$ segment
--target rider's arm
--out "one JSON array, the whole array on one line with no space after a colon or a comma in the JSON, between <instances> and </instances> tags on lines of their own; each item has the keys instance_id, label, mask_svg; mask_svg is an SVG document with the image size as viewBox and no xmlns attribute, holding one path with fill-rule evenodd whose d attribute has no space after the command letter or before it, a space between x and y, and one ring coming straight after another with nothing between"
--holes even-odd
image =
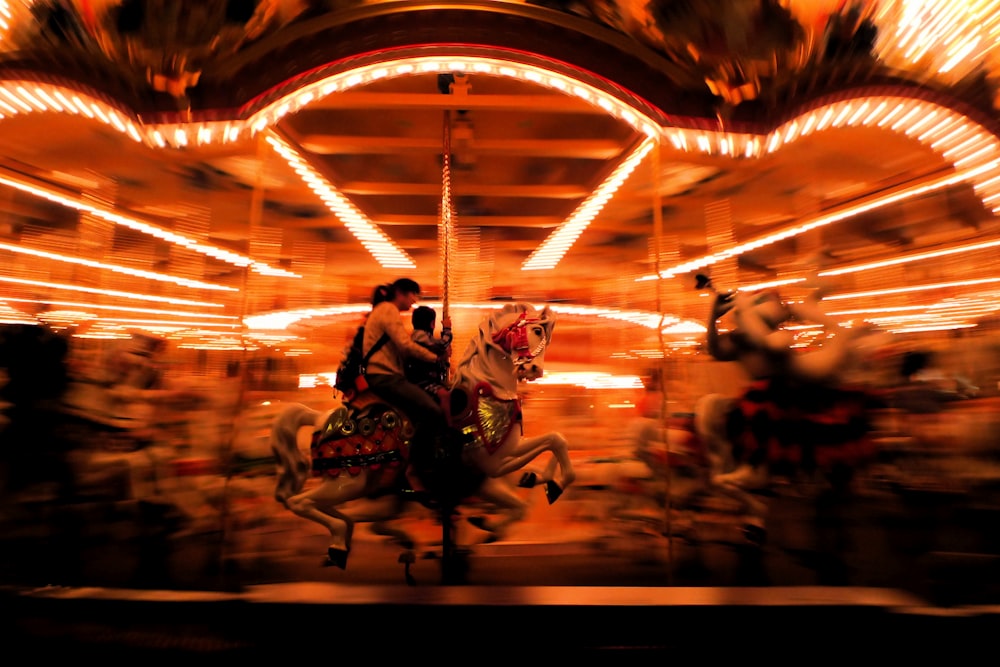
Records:
<instances>
[{"instance_id":1,"label":"rider's arm","mask_svg":"<svg viewBox=\"0 0 1000 667\"><path fill-rule=\"evenodd\" d=\"M413 341L410 334L404 326L402 321L397 315L386 319L384 326L384 331L404 356L417 358L424 361L433 362L437 360L437 355L433 352Z\"/></svg>"},{"instance_id":2,"label":"rider's arm","mask_svg":"<svg viewBox=\"0 0 1000 667\"><path fill-rule=\"evenodd\" d=\"M439 338L428 332L420 330L415 330L412 335L413 341L438 355L442 354L446 348L446 344Z\"/></svg>"}]
</instances>

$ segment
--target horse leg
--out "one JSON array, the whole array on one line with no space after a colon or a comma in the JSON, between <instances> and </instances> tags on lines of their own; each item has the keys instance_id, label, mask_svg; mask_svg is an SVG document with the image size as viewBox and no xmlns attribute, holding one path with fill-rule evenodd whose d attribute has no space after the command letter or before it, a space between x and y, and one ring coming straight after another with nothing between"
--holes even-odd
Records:
<instances>
[{"instance_id":1,"label":"horse leg","mask_svg":"<svg viewBox=\"0 0 1000 667\"><path fill-rule=\"evenodd\" d=\"M766 534L765 521L767 506L752 492L767 489L770 483L765 465L755 466L734 460L732 443L729 441L726 426L727 417L736 404L735 399L721 394L708 394L701 397L695 405L695 431L707 451L711 467L707 472L706 489L738 502L744 518L743 530L749 542L762 543Z\"/></svg>"},{"instance_id":2,"label":"horse leg","mask_svg":"<svg viewBox=\"0 0 1000 667\"><path fill-rule=\"evenodd\" d=\"M521 469L546 451L550 451L557 461L560 474L558 478L548 481L546 485L546 495L550 504L556 501L564 490L575 481L576 476L569 455L568 442L560 433L554 432L537 437L520 439L512 450L504 455L493 469L487 472L490 477L501 477ZM505 451L506 447L502 447L497 453Z\"/></svg>"},{"instance_id":3,"label":"horse leg","mask_svg":"<svg viewBox=\"0 0 1000 667\"><path fill-rule=\"evenodd\" d=\"M403 530L392 525L392 521L399 518L404 508L404 500L397 494L392 494L387 499L388 503L381 502L362 514L353 511L352 516L356 522L366 522L371 524L372 532L377 535L390 538L390 541L407 550L414 550L415 542L411 536Z\"/></svg>"},{"instance_id":4,"label":"horse leg","mask_svg":"<svg viewBox=\"0 0 1000 667\"><path fill-rule=\"evenodd\" d=\"M741 487L733 483L719 482L717 477L711 488L722 495L738 502L743 516L743 531L748 541L757 544L762 544L766 535L765 521L767 510L766 504L756 497L752 491Z\"/></svg>"},{"instance_id":5,"label":"horse leg","mask_svg":"<svg viewBox=\"0 0 1000 667\"><path fill-rule=\"evenodd\" d=\"M467 519L474 526L491 534L484 542L491 543L503 538L508 527L512 524L523 519L527 512L527 503L515 493L505 478L498 478L488 477L484 481L477 494L482 500L493 503L501 509L499 519L491 520L484 516L472 516Z\"/></svg>"},{"instance_id":6,"label":"horse leg","mask_svg":"<svg viewBox=\"0 0 1000 667\"><path fill-rule=\"evenodd\" d=\"M329 530L331 541L328 550L329 563L345 570L350 549L355 521L352 517L337 509L339 505L364 496L367 473L363 472L355 477L343 473L335 478L325 478L319 486L286 499L285 504L288 509L300 517L320 524Z\"/></svg>"},{"instance_id":7,"label":"horse leg","mask_svg":"<svg viewBox=\"0 0 1000 667\"><path fill-rule=\"evenodd\" d=\"M525 488L533 488L540 483L546 484L553 481L556 468L559 461L553 456L549 460L544 469L541 471L532 470L524 472L519 481L518 486Z\"/></svg>"}]
</instances>

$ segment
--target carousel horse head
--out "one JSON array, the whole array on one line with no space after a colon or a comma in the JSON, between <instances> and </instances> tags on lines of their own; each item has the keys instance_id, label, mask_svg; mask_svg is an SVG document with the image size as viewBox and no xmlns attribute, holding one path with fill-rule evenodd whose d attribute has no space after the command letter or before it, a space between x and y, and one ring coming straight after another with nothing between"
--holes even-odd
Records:
<instances>
[{"instance_id":1,"label":"carousel horse head","mask_svg":"<svg viewBox=\"0 0 1000 667\"><path fill-rule=\"evenodd\" d=\"M738 324L748 317L756 317L772 331L777 329L791 318L791 313L776 290L767 289L745 294L739 294L733 299L734 305L734 315Z\"/></svg>"},{"instance_id":2,"label":"carousel horse head","mask_svg":"<svg viewBox=\"0 0 1000 667\"><path fill-rule=\"evenodd\" d=\"M471 339L464 355L457 368L455 384L469 384L474 386L480 382L485 382L492 386L499 396L509 398L516 395L517 381L537 379L543 375L544 353L551 342L555 319L548 306L540 310L527 303L518 302L505 304L480 322L477 334Z\"/></svg>"},{"instance_id":3,"label":"carousel horse head","mask_svg":"<svg viewBox=\"0 0 1000 667\"><path fill-rule=\"evenodd\" d=\"M536 379L542 375L542 360L547 346L551 339L554 326L554 319L548 306L539 312L532 305L525 303L507 304L489 319L490 340L509 357L514 366L517 378L527 380Z\"/></svg>"}]
</instances>

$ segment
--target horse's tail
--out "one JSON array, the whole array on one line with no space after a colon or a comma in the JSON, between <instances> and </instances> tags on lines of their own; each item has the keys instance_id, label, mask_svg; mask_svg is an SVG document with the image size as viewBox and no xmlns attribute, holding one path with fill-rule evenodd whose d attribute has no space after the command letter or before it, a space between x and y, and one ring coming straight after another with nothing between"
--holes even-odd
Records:
<instances>
[{"instance_id":1,"label":"horse's tail","mask_svg":"<svg viewBox=\"0 0 1000 667\"><path fill-rule=\"evenodd\" d=\"M275 500L286 505L289 498L301 492L309 476L311 468L311 458L299 448L297 437L299 429L304 426L314 426L319 412L300 403L293 403L284 408L274 421L270 434L270 445L277 464L277 483L275 491Z\"/></svg>"}]
</instances>

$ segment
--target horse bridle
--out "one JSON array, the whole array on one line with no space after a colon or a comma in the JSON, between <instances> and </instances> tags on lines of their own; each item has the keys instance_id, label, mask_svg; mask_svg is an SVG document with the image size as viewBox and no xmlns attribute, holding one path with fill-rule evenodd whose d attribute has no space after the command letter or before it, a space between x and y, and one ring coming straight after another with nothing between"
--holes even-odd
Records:
<instances>
[{"instance_id":1,"label":"horse bridle","mask_svg":"<svg viewBox=\"0 0 1000 667\"><path fill-rule=\"evenodd\" d=\"M528 326L542 322L540 318L527 318L523 312L516 321L493 334L492 340L501 347L504 351L510 355L515 366L520 366L534 359L544 351L547 343L547 338L543 327L542 339L534 349L529 349L528 334Z\"/></svg>"}]
</instances>

